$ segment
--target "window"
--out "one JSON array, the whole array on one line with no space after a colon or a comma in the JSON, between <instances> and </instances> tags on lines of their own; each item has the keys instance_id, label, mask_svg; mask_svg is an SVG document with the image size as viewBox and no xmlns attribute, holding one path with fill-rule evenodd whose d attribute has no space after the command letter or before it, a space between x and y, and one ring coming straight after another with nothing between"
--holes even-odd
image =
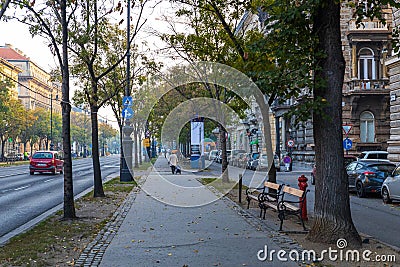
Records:
<instances>
[{"instance_id":1,"label":"window","mask_svg":"<svg viewBox=\"0 0 400 267\"><path fill-rule=\"evenodd\" d=\"M376 68L376 64L374 59L374 55L373 51L369 48L362 48L359 52L358 66L359 72L359 79L364 80L376 79L376 72L377 74Z\"/></svg>"},{"instance_id":2,"label":"window","mask_svg":"<svg viewBox=\"0 0 400 267\"><path fill-rule=\"evenodd\" d=\"M374 142L375 140L375 133L374 116L371 112L367 111L364 112L360 114L360 136L361 142L365 143L368 142Z\"/></svg>"}]
</instances>

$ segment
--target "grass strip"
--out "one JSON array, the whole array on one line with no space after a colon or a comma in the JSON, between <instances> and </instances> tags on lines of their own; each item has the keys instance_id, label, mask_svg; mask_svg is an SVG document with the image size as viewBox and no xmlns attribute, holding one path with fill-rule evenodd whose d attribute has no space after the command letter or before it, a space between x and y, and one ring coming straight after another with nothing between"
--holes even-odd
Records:
<instances>
[{"instance_id":1,"label":"grass strip","mask_svg":"<svg viewBox=\"0 0 400 267\"><path fill-rule=\"evenodd\" d=\"M55 215L51 216L26 232L14 237L4 246L0 248L0 266L57 266L60 262L67 266L72 266L82 251L86 246L108 222L114 212L136 185L136 182L120 182L118 177L103 184L103 188L106 195L106 198L94 198L92 192L75 201L75 205L77 216L84 215L73 220L62 220L62 211L58 211Z\"/></svg>"}]
</instances>

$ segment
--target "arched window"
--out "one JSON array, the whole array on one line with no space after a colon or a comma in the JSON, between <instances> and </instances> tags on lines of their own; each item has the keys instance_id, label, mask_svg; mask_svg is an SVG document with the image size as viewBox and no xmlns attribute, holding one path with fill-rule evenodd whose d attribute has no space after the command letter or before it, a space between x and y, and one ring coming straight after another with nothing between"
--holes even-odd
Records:
<instances>
[{"instance_id":1,"label":"arched window","mask_svg":"<svg viewBox=\"0 0 400 267\"><path fill-rule=\"evenodd\" d=\"M359 52L358 66L359 72L359 79L364 80L376 79L376 64L374 59L374 55L373 51L369 48L362 48Z\"/></svg>"},{"instance_id":2,"label":"arched window","mask_svg":"<svg viewBox=\"0 0 400 267\"><path fill-rule=\"evenodd\" d=\"M374 116L371 112L367 111L364 112L360 114L360 136L361 142L374 142L375 140L375 129Z\"/></svg>"}]
</instances>

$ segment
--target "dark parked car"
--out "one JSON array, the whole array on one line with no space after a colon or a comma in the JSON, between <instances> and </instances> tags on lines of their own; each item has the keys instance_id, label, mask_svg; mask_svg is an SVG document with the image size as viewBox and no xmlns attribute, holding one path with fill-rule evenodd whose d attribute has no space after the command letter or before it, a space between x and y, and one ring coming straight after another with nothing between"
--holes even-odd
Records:
<instances>
[{"instance_id":1,"label":"dark parked car","mask_svg":"<svg viewBox=\"0 0 400 267\"><path fill-rule=\"evenodd\" d=\"M30 174L32 175L36 172L50 172L54 174L57 172L63 173L63 163L64 163L59 153L55 151L38 151L34 153L30 159L30 164L29 168L30 170Z\"/></svg>"},{"instance_id":2,"label":"dark parked car","mask_svg":"<svg viewBox=\"0 0 400 267\"><path fill-rule=\"evenodd\" d=\"M357 157L352 155L344 155L344 166L346 167L352 162L357 160ZM314 185L315 185L316 171L316 166L315 164L311 173L311 184Z\"/></svg>"},{"instance_id":3,"label":"dark parked car","mask_svg":"<svg viewBox=\"0 0 400 267\"><path fill-rule=\"evenodd\" d=\"M386 161L372 160L359 160L351 163L346 167L347 174L349 181L349 190L355 190L358 197L365 197L367 193L379 193L380 195L382 185L386 178L392 173L396 166L392 163Z\"/></svg>"}]
</instances>

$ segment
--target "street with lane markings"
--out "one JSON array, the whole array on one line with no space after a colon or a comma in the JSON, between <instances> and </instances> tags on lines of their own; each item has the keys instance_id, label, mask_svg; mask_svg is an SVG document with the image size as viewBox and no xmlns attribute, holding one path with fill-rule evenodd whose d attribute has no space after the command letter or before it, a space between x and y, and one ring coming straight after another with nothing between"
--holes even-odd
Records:
<instances>
[{"instance_id":1,"label":"street with lane markings","mask_svg":"<svg viewBox=\"0 0 400 267\"><path fill-rule=\"evenodd\" d=\"M29 175L29 164L25 165L13 166L0 168L0 244L5 242L14 235L20 233L15 229L27 228L31 222L38 218L43 218L51 214L50 211L57 207L62 206L63 200L63 182L63 174L57 174L55 175L48 173ZM73 160L73 187L75 196L93 188L93 167L91 158ZM100 158L102 176L103 180L113 174L119 175L120 157L117 155Z\"/></svg>"}]
</instances>

